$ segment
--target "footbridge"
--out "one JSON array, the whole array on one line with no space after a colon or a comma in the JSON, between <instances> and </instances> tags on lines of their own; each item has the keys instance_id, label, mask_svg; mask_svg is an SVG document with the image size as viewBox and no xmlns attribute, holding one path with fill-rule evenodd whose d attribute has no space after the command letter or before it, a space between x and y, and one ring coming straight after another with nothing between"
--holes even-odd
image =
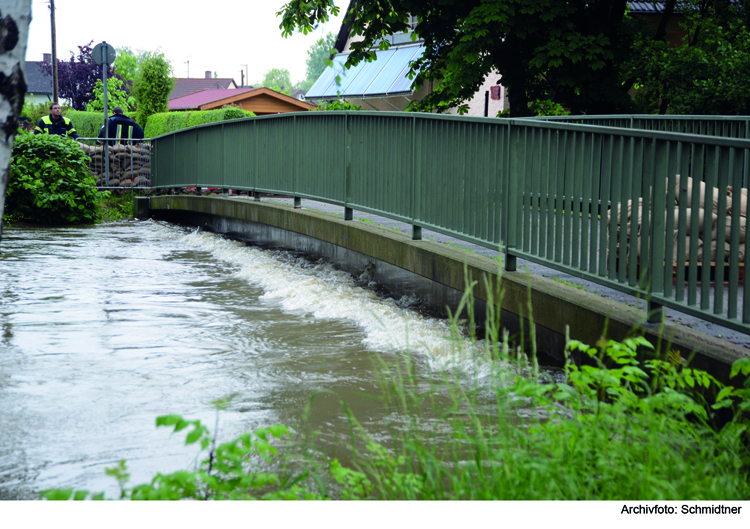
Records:
<instances>
[{"instance_id":1,"label":"footbridge","mask_svg":"<svg viewBox=\"0 0 750 529\"><path fill-rule=\"evenodd\" d=\"M573 337L593 344L607 323L609 337L619 338L635 327L686 352L700 351L698 361L726 363L748 351L686 328L661 328L664 308L682 312L750 335L750 298L744 272L748 252L745 225L750 158L750 118L635 116L603 116L560 119L490 119L411 113L363 112L310 112L244 119L190 128L152 139L152 185L166 194L141 200L140 212L233 233L252 233L254 237L335 257L345 250L386 267L382 277L397 277L399 269L462 293L465 273L478 282L475 294L480 301L489 299L481 275L502 273L506 294L502 308L521 330L531 315L528 300L531 292L534 321L551 350L560 345L567 324ZM646 300L646 311L613 304L598 297L516 271L518 259L540 264ZM343 207L342 218L248 199L168 195L169 190L188 187L229 190L294 197L296 207L306 198ZM421 240L425 229L502 252L502 271L497 262ZM355 210L410 224L409 236L353 222Z\"/></svg>"}]
</instances>

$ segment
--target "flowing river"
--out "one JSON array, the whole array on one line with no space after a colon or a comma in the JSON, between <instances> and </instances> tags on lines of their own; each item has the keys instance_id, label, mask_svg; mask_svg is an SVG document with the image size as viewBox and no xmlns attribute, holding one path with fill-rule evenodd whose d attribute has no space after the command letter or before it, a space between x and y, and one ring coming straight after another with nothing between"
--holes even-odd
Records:
<instances>
[{"instance_id":1,"label":"flowing river","mask_svg":"<svg viewBox=\"0 0 750 529\"><path fill-rule=\"evenodd\" d=\"M105 492L108 498L118 497L117 483L103 472L126 458L134 485L148 481L155 473L193 467L198 449L184 445L184 434L154 427L157 415L179 414L188 419L201 419L213 432L216 416L210 401L236 394L228 409L219 415L219 441L270 424L296 425L316 389L331 390L314 398L308 426L319 431L323 450L331 456L346 452L349 427L339 398L346 402L357 418L375 436L385 437L390 412L375 398L380 388L373 360L379 355L390 362L408 348L420 372L427 374L466 370L475 379L484 375L455 356L447 322L425 316L409 307L415 300L379 298L364 278L354 278L328 264L286 251L264 250L210 233L147 220L70 228L13 227L4 230L0 251L0 499L34 499L45 488L68 487Z\"/></svg>"}]
</instances>

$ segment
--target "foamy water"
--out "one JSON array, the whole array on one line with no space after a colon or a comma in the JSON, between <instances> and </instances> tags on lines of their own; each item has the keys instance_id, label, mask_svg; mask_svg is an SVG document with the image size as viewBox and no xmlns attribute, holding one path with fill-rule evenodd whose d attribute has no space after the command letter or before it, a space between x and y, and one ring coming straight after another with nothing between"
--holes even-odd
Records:
<instances>
[{"instance_id":1,"label":"foamy water","mask_svg":"<svg viewBox=\"0 0 750 529\"><path fill-rule=\"evenodd\" d=\"M451 337L451 329L448 321L425 316L391 298L382 299L370 290L361 287L349 273L338 270L322 260L315 262L287 251L261 249L208 232L194 230L186 234L174 228L164 227L166 233L192 249L210 252L213 257L236 268L235 275L265 290L260 299L277 301L283 310L292 313L307 314L320 319L339 319L353 322L365 332L364 346L379 352L409 352L424 358L433 370L456 368L471 371L477 376L486 370L476 363L480 348L471 348L462 339L458 345Z\"/></svg>"}]
</instances>

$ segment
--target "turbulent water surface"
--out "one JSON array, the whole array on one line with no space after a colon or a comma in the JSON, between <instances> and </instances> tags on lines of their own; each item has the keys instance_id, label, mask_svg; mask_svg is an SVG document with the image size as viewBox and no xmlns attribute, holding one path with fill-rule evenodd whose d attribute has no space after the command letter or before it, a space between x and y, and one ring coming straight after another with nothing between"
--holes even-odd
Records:
<instances>
[{"instance_id":1,"label":"turbulent water surface","mask_svg":"<svg viewBox=\"0 0 750 529\"><path fill-rule=\"evenodd\" d=\"M284 251L263 250L209 233L151 221L68 228L15 227L4 230L0 255L0 499L32 499L49 487L75 487L117 495L117 485L103 470L126 458L132 475L131 483L147 482L155 473L192 467L197 449L184 446L184 436L154 427L156 416L171 413L205 421L213 430L215 417L210 401L237 393L228 410L220 415L220 440L271 423L297 424L313 392L321 388L332 391L314 399L310 421L330 454L345 450L348 427L339 399L345 400L360 421L377 435L387 413L372 395L378 393L378 380L372 366L375 355L393 358L408 348L421 371L433 374L459 364L451 347L447 322L425 317L408 307L406 300L383 299L331 265Z\"/></svg>"}]
</instances>

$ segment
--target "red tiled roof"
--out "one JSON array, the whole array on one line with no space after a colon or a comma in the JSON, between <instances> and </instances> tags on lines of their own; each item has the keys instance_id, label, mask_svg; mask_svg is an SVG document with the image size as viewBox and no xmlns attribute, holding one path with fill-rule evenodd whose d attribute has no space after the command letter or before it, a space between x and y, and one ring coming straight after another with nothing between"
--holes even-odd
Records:
<instances>
[{"instance_id":1,"label":"red tiled roof","mask_svg":"<svg viewBox=\"0 0 750 529\"><path fill-rule=\"evenodd\" d=\"M205 90L169 100L168 106L169 110L190 109L197 109L202 105L235 96L255 90L254 88L244 88L240 89L215 89Z\"/></svg>"},{"instance_id":2,"label":"red tiled roof","mask_svg":"<svg viewBox=\"0 0 750 529\"><path fill-rule=\"evenodd\" d=\"M203 78L176 78L174 87L168 98L171 99L181 97L193 93L205 90L214 89L226 89L237 86L233 79L229 78L213 78L209 79Z\"/></svg>"}]
</instances>

